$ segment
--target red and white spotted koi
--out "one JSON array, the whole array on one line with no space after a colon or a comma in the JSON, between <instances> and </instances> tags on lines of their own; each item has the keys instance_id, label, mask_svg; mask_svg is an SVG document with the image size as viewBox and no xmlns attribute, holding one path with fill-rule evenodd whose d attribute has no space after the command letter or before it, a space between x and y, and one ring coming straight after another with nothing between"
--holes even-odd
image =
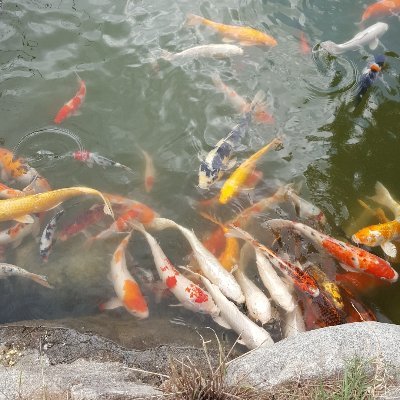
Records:
<instances>
[{"instance_id":1,"label":"red and white spotted koi","mask_svg":"<svg viewBox=\"0 0 400 400\"><path fill-rule=\"evenodd\" d=\"M154 237L147 232L141 224L137 223L133 223L132 225L135 229L140 231L145 237L150 247L158 273L162 281L166 286L174 295L185 308L195 312L199 312L211 315L213 317L218 315L219 311L212 298L208 293L179 272L172 264L160 247Z\"/></svg>"},{"instance_id":2,"label":"red and white spotted koi","mask_svg":"<svg viewBox=\"0 0 400 400\"><path fill-rule=\"evenodd\" d=\"M79 84L79 88L75 96L62 106L54 119L54 123L59 124L65 119L69 117L80 108L85 98L86 94L86 86L84 81L80 78L78 74L76 74L78 79Z\"/></svg>"},{"instance_id":3,"label":"red and white spotted koi","mask_svg":"<svg viewBox=\"0 0 400 400\"><path fill-rule=\"evenodd\" d=\"M398 273L394 270L388 262L373 254L365 250L344 242L338 240L322 233L304 224L287 220L279 219L273 219L266 222L265 225L273 229L277 229L288 228L293 229L302 234L313 242L317 247L326 251L333 257L336 258L344 269L356 272L363 272L371 274L394 283L398 278Z\"/></svg>"},{"instance_id":4,"label":"red and white spotted koi","mask_svg":"<svg viewBox=\"0 0 400 400\"><path fill-rule=\"evenodd\" d=\"M146 301L137 282L129 272L126 265L126 259L125 254L127 246L131 237L131 232L121 241L113 255L111 262L110 279L113 284L116 296L100 306L100 310L108 309L112 309L120 307L124 307L129 313L140 319L144 319L148 317L149 313L148 306Z\"/></svg>"}]
</instances>

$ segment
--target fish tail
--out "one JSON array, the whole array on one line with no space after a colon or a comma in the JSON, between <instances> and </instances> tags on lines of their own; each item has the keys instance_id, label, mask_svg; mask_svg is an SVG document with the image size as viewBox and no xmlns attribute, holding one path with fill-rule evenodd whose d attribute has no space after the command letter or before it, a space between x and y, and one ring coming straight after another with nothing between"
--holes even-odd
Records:
<instances>
[{"instance_id":1,"label":"fish tail","mask_svg":"<svg viewBox=\"0 0 400 400\"><path fill-rule=\"evenodd\" d=\"M375 195L368 198L380 204L389 208L396 216L397 217L399 213L400 206L392 197L390 193L387 189L382 183L378 181L375 186Z\"/></svg>"},{"instance_id":2,"label":"fish tail","mask_svg":"<svg viewBox=\"0 0 400 400\"><path fill-rule=\"evenodd\" d=\"M199 211L199 214L204 218L214 223L220 227L225 233L227 230L227 228L223 225L224 224L215 217L209 214L205 212L201 211Z\"/></svg>"},{"instance_id":3,"label":"fish tail","mask_svg":"<svg viewBox=\"0 0 400 400\"><path fill-rule=\"evenodd\" d=\"M224 235L227 237L230 237L242 239L250 243L254 241L253 237L247 232L242 229L231 224L231 225L228 226L229 228L228 232Z\"/></svg>"},{"instance_id":4,"label":"fish tail","mask_svg":"<svg viewBox=\"0 0 400 400\"><path fill-rule=\"evenodd\" d=\"M38 275L33 273L29 273L28 275L30 279L43 286L49 288L53 289L54 287L49 284L46 276L42 275Z\"/></svg>"},{"instance_id":5,"label":"fish tail","mask_svg":"<svg viewBox=\"0 0 400 400\"><path fill-rule=\"evenodd\" d=\"M203 17L196 15L192 14L188 14L186 18L185 24L188 26L193 26L198 25L204 22L205 19Z\"/></svg>"},{"instance_id":6,"label":"fish tail","mask_svg":"<svg viewBox=\"0 0 400 400\"><path fill-rule=\"evenodd\" d=\"M258 107L263 104L266 95L265 92L263 90L259 90L255 95L250 105L250 111L253 113L257 107Z\"/></svg>"},{"instance_id":7,"label":"fish tail","mask_svg":"<svg viewBox=\"0 0 400 400\"><path fill-rule=\"evenodd\" d=\"M95 189L82 187L78 187L77 189L82 192L85 193L90 194L94 194L99 195L102 199L105 205L104 206L104 213L111 216L114 220L115 219L111 204L109 200L99 191Z\"/></svg>"}]
</instances>

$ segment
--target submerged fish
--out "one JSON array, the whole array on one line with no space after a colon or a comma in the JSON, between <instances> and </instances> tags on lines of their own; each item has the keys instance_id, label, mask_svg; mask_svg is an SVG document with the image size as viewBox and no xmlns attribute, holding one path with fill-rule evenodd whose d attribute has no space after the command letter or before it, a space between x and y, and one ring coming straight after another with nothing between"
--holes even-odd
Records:
<instances>
[{"instance_id":1,"label":"submerged fish","mask_svg":"<svg viewBox=\"0 0 400 400\"><path fill-rule=\"evenodd\" d=\"M238 46L230 44L209 44L205 45L201 45L190 48L177 53L172 53L165 50L162 51L162 58L169 61L184 61L196 58L206 58L215 57L220 58L225 57L229 57L243 54L243 49Z\"/></svg>"},{"instance_id":2,"label":"submerged fish","mask_svg":"<svg viewBox=\"0 0 400 400\"><path fill-rule=\"evenodd\" d=\"M30 234L36 236L40 228L39 219L35 216L33 216L33 223L23 223L19 222L12 226L0 232L0 246L11 244L13 248L17 247L22 242L23 238Z\"/></svg>"},{"instance_id":3,"label":"submerged fish","mask_svg":"<svg viewBox=\"0 0 400 400\"><path fill-rule=\"evenodd\" d=\"M144 150L140 148L139 148L145 160L145 166L144 181L145 189L147 193L151 192L154 184L155 176L155 171L154 164L152 158L149 154L149 153Z\"/></svg>"},{"instance_id":4,"label":"submerged fish","mask_svg":"<svg viewBox=\"0 0 400 400\"><path fill-rule=\"evenodd\" d=\"M47 262L54 240L58 221L62 216L66 210L61 209L61 210L57 212L45 227L42 233L39 244L39 252L41 257L44 262Z\"/></svg>"},{"instance_id":5,"label":"submerged fish","mask_svg":"<svg viewBox=\"0 0 400 400\"><path fill-rule=\"evenodd\" d=\"M311 48L308 41L306 36L304 32L300 32L299 42L300 46L300 51L303 55L307 55L311 53Z\"/></svg>"},{"instance_id":6,"label":"submerged fish","mask_svg":"<svg viewBox=\"0 0 400 400\"><path fill-rule=\"evenodd\" d=\"M79 83L80 87L74 97L62 106L54 119L54 123L59 124L65 119L70 116L79 109L83 102L85 98L86 94L86 86L84 81L76 73Z\"/></svg>"},{"instance_id":7,"label":"submerged fish","mask_svg":"<svg viewBox=\"0 0 400 400\"><path fill-rule=\"evenodd\" d=\"M4 200L0 200L0 221L16 220L20 222L28 223L32 223L33 219L27 214L38 213L50 210L56 207L68 199L85 194L95 195L100 196L104 203L104 212L113 217L113 213L110 202L106 199L102 193L95 189L84 187L70 187L32 195Z\"/></svg>"},{"instance_id":8,"label":"submerged fish","mask_svg":"<svg viewBox=\"0 0 400 400\"><path fill-rule=\"evenodd\" d=\"M341 54L347 51L353 50L357 50L363 46L368 44L372 51L374 49L378 46L379 41L379 37L383 35L388 29L388 25L385 23L379 22L360 32L347 42L341 44L337 44L331 41L327 41L320 43L320 47L332 54L337 55Z\"/></svg>"},{"instance_id":9,"label":"submerged fish","mask_svg":"<svg viewBox=\"0 0 400 400\"><path fill-rule=\"evenodd\" d=\"M400 11L400 0L381 0L368 6L362 14L361 21L364 21L372 17L378 17L386 15L390 15L395 14L396 11Z\"/></svg>"},{"instance_id":10,"label":"submerged fish","mask_svg":"<svg viewBox=\"0 0 400 400\"><path fill-rule=\"evenodd\" d=\"M390 193L387 189L382 183L378 182L377 182L375 186L375 190L376 192L374 196L368 197L372 200L386 207L392 211L396 219L400 217L400 203L394 200Z\"/></svg>"},{"instance_id":11,"label":"submerged fish","mask_svg":"<svg viewBox=\"0 0 400 400\"><path fill-rule=\"evenodd\" d=\"M243 185L246 180L253 171L259 158L263 155L270 150L274 149L282 143L281 139L275 138L269 143L261 149L259 150L243 162L232 174L225 182L220 192L219 202L222 204L226 204L240 189Z\"/></svg>"},{"instance_id":12,"label":"submerged fish","mask_svg":"<svg viewBox=\"0 0 400 400\"><path fill-rule=\"evenodd\" d=\"M286 228L293 229L302 234L309 239L320 249L327 251L332 257L336 258L344 269L356 272L363 272L372 274L380 278L395 282L398 278L398 273L392 268L388 262L373 254L347 243L338 240L322 233L304 224L282 219L273 219L266 222L265 225L273 229L279 229Z\"/></svg>"},{"instance_id":13,"label":"submerged fish","mask_svg":"<svg viewBox=\"0 0 400 400\"><path fill-rule=\"evenodd\" d=\"M0 278L6 278L12 276L18 276L30 279L39 284L48 288L53 288L48 282L46 276L34 274L14 265L5 263L0 263Z\"/></svg>"},{"instance_id":14,"label":"submerged fish","mask_svg":"<svg viewBox=\"0 0 400 400\"><path fill-rule=\"evenodd\" d=\"M131 236L131 233L125 237L118 246L113 255L111 262L110 279L113 284L116 296L100 306L101 310L108 309L112 309L120 307L124 307L129 313L141 319L147 318L149 314L148 306L146 301L137 282L129 272L126 265L126 261L125 252Z\"/></svg>"},{"instance_id":15,"label":"submerged fish","mask_svg":"<svg viewBox=\"0 0 400 400\"><path fill-rule=\"evenodd\" d=\"M227 39L231 39L239 41L243 45L256 45L277 46L277 41L273 37L265 33L250 27L245 27L232 25L228 25L212 21L197 15L189 14L187 17L186 23L189 25L197 25L202 24L207 26L211 28L220 33L223 37Z\"/></svg>"},{"instance_id":16,"label":"submerged fish","mask_svg":"<svg viewBox=\"0 0 400 400\"><path fill-rule=\"evenodd\" d=\"M241 119L238 125L235 126L226 138L221 139L207 155L200 165L199 170L199 182L198 186L202 189L207 189L211 185L221 178L225 171L231 168L235 165L236 161L231 159L233 151L237 147L249 128L252 119L252 115L254 108L264 100L265 92L259 91L255 96L252 102L250 109Z\"/></svg>"}]
</instances>

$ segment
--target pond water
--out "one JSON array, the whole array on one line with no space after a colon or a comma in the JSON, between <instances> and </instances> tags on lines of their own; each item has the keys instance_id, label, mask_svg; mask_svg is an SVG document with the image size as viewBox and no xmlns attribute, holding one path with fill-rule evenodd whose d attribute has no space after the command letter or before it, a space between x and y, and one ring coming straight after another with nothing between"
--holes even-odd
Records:
<instances>
[{"instance_id":1,"label":"pond water","mask_svg":"<svg viewBox=\"0 0 400 400\"><path fill-rule=\"evenodd\" d=\"M250 100L260 88L266 93L268 109L275 119L274 124L252 124L237 154L238 160L242 161L278 134L283 135L283 148L262 158L257 166L265 176L255 193L250 191L219 211L216 216L223 219L249 205L250 200L267 195L278 183L303 182L301 194L324 211L334 236L344 238L344 232L354 233L362 209L356 200L373 194L376 181L380 181L400 200L398 154L400 150L399 117L400 24L397 15L381 17L390 27L374 52L367 47L335 57L319 52L313 55L301 53L299 37L304 34L312 46L327 39L342 44L362 29L358 23L368 2L361 1L265 0L211 1L119 0L27 0L22 2L3 0L0 22L0 134L6 148L12 149L24 134L51 124L59 108L75 94L78 86L75 71L86 83L88 93L79 113L63 121L62 125L79 135L86 148L130 167L135 171L134 175L117 168L88 167L71 160L35 159L32 163L54 188L82 185L134 198L147 204L160 214L194 230L200 237L213 228L193 209L193 202L205 195L197 188L199 157L205 154L238 123L240 117L213 84L210 76L218 72L224 82ZM139 321L121 309L100 314L98 305L113 296L113 288L107 278L111 256L120 239L96 243L89 250L83 246L83 235L66 242L56 242L47 265L41 262L36 239L28 238L17 248L7 250L6 261L47 276L56 289L50 290L16 279L2 280L0 323L7 323L24 320L46 320L65 321L78 318L71 326L86 325L115 339L140 333L142 347L167 340L172 335L180 335L180 327L216 326L211 319L168 305L176 303L172 298L163 298L159 304L150 298L150 320ZM243 55L224 59L205 58L177 64L158 59L162 49L177 52L200 44L221 43L221 37L209 28L185 26L187 13L198 14L215 21L253 27L272 35L279 44L274 48L246 46ZM396 283L375 290L363 298L382 320L400 323L400 285ZM357 77L375 54L386 54L386 64L381 76L356 108L352 103ZM33 138L19 149L21 157L34 158L39 149L61 153L74 149L74 144L66 137L45 134ZM176 231L164 231L156 236L167 255L180 266L190 248ZM128 248L137 265L155 271L149 250L141 234L136 234ZM146 194L143 183L144 160L138 145L153 156L156 172L154 191ZM92 199L68 202L66 221L92 204ZM257 219L261 221L277 214L268 212ZM372 18L365 26L378 21Z\"/></svg>"}]
</instances>

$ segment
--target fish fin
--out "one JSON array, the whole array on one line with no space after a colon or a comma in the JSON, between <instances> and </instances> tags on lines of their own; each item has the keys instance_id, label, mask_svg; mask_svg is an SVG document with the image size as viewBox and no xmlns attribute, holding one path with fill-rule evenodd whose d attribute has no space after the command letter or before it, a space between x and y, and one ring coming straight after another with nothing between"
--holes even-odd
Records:
<instances>
[{"instance_id":1,"label":"fish fin","mask_svg":"<svg viewBox=\"0 0 400 400\"><path fill-rule=\"evenodd\" d=\"M99 307L101 311L105 310L109 310L121 307L123 307L123 303L121 301L118 297L114 297L104 303L100 304Z\"/></svg>"},{"instance_id":2,"label":"fish fin","mask_svg":"<svg viewBox=\"0 0 400 400\"><path fill-rule=\"evenodd\" d=\"M245 46L252 46L255 44L249 41L240 41L240 43L239 41L240 45Z\"/></svg>"},{"instance_id":3,"label":"fish fin","mask_svg":"<svg viewBox=\"0 0 400 400\"><path fill-rule=\"evenodd\" d=\"M183 305L179 303L177 304L170 304L167 306L172 307L183 307Z\"/></svg>"},{"instance_id":4,"label":"fish fin","mask_svg":"<svg viewBox=\"0 0 400 400\"><path fill-rule=\"evenodd\" d=\"M342 263L339 263L341 267L345 270L349 272L354 272L358 273L363 272L355 268L351 267L346 264Z\"/></svg>"},{"instance_id":5,"label":"fish fin","mask_svg":"<svg viewBox=\"0 0 400 400\"><path fill-rule=\"evenodd\" d=\"M242 345L247 347L247 344L241 339L237 339L236 342Z\"/></svg>"},{"instance_id":6,"label":"fish fin","mask_svg":"<svg viewBox=\"0 0 400 400\"><path fill-rule=\"evenodd\" d=\"M46 276L30 273L29 275L30 279L43 286L48 288L53 289L54 287L49 284Z\"/></svg>"},{"instance_id":7,"label":"fish fin","mask_svg":"<svg viewBox=\"0 0 400 400\"><path fill-rule=\"evenodd\" d=\"M382 244L381 247L385 254L389 256L390 257L395 258L397 255L397 249L395 245L391 242L386 242Z\"/></svg>"},{"instance_id":8,"label":"fish fin","mask_svg":"<svg viewBox=\"0 0 400 400\"><path fill-rule=\"evenodd\" d=\"M26 215L14 218L12 219L14 220L18 221L17 222L29 224L34 223L34 218L28 214Z\"/></svg>"},{"instance_id":9,"label":"fish fin","mask_svg":"<svg viewBox=\"0 0 400 400\"><path fill-rule=\"evenodd\" d=\"M190 26L198 25L202 23L204 19L203 17L193 14L188 14L186 18L185 25Z\"/></svg>"},{"instance_id":10,"label":"fish fin","mask_svg":"<svg viewBox=\"0 0 400 400\"><path fill-rule=\"evenodd\" d=\"M378 38L376 38L372 40L369 44L369 48L372 50L376 49L379 43L379 42Z\"/></svg>"},{"instance_id":11,"label":"fish fin","mask_svg":"<svg viewBox=\"0 0 400 400\"><path fill-rule=\"evenodd\" d=\"M227 44L232 43L236 42L232 39L227 37L223 37L222 40L224 43L229 43Z\"/></svg>"},{"instance_id":12,"label":"fish fin","mask_svg":"<svg viewBox=\"0 0 400 400\"><path fill-rule=\"evenodd\" d=\"M215 322L224 328L228 329L232 329L231 327L222 317L218 316L214 316L212 317Z\"/></svg>"},{"instance_id":13,"label":"fish fin","mask_svg":"<svg viewBox=\"0 0 400 400\"><path fill-rule=\"evenodd\" d=\"M398 210L397 210L399 205L398 204L392 197L390 193L386 187L380 182L378 181L375 186L375 195L373 196L367 197L370 199L388 208L397 216L396 214Z\"/></svg>"},{"instance_id":14,"label":"fish fin","mask_svg":"<svg viewBox=\"0 0 400 400\"><path fill-rule=\"evenodd\" d=\"M254 112L255 108L264 102L265 97L265 93L263 90L259 90L255 95L250 105L250 111L253 112Z\"/></svg>"}]
</instances>

